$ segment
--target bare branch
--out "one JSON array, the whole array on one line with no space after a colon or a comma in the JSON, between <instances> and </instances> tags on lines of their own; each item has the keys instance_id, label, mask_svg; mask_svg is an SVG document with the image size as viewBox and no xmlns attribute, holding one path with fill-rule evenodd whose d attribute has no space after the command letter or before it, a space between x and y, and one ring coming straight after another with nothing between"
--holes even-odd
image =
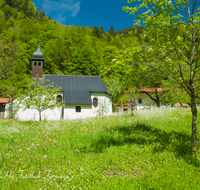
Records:
<instances>
[{"instance_id":1,"label":"bare branch","mask_svg":"<svg viewBox=\"0 0 200 190\"><path fill-rule=\"evenodd\" d=\"M184 78L180 64L178 64L179 68L179 72L181 77L187 88L187 89L191 89L190 88L185 79Z\"/></svg>"},{"instance_id":2,"label":"bare branch","mask_svg":"<svg viewBox=\"0 0 200 190\"><path fill-rule=\"evenodd\" d=\"M148 95L152 100L156 102L156 99L152 97L149 93L145 91L144 93Z\"/></svg>"},{"instance_id":3,"label":"bare branch","mask_svg":"<svg viewBox=\"0 0 200 190\"><path fill-rule=\"evenodd\" d=\"M189 66L190 64L190 63L182 52L179 47L177 47L172 41L172 43L174 46L183 57L185 59L186 63L188 63Z\"/></svg>"}]
</instances>

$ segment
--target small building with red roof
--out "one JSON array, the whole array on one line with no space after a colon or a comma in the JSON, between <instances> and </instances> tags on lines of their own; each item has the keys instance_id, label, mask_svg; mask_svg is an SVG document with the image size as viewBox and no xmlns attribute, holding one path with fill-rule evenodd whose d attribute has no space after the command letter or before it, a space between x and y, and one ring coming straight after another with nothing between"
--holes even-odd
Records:
<instances>
[{"instance_id":1,"label":"small building with red roof","mask_svg":"<svg viewBox=\"0 0 200 190\"><path fill-rule=\"evenodd\" d=\"M0 119L3 119L4 117L5 111L5 107L8 102L9 102L9 98L0 98Z\"/></svg>"},{"instance_id":2,"label":"small building with red roof","mask_svg":"<svg viewBox=\"0 0 200 190\"><path fill-rule=\"evenodd\" d=\"M138 97L136 99L132 100L129 100L126 102L127 103L122 105L118 104L114 104L114 105L116 112L123 113L130 113L134 109L138 110L150 108L153 104L153 102L147 94L152 94L156 92L157 91L158 93L163 91L163 88L141 88L137 91L139 91ZM130 90L124 90L124 92L130 92ZM162 105L160 106L166 106L164 105L160 104Z\"/></svg>"}]
</instances>

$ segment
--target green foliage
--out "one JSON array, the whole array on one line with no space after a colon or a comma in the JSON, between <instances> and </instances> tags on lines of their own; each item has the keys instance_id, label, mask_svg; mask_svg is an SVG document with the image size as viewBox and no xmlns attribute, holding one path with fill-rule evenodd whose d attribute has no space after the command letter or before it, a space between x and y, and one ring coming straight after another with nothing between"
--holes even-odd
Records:
<instances>
[{"instance_id":1,"label":"green foliage","mask_svg":"<svg viewBox=\"0 0 200 190\"><path fill-rule=\"evenodd\" d=\"M13 104L14 99L21 95L24 91L28 82L28 77L25 73L26 69L23 63L19 58L18 51L20 48L19 43L18 45L16 41L14 41L14 36L12 36L13 38L11 42L9 41L6 43L0 40L0 93L2 97L4 97L9 98L10 102L9 107L9 111L10 117L14 119L15 115L14 108L14 102ZM9 34L8 32L8 37L7 41L9 38L10 32Z\"/></svg>"},{"instance_id":2,"label":"green foliage","mask_svg":"<svg viewBox=\"0 0 200 190\"><path fill-rule=\"evenodd\" d=\"M116 51L122 47L124 42L122 43L120 37L110 34L115 31L113 25L110 30L113 32L106 34L103 27L99 30L97 26L95 25L94 29L87 27L82 27L80 26L76 27L72 26L68 27L57 22L49 19L45 16L41 6L38 11L30 0L23 1L20 0L16 1L9 1L1 4L1 10L0 15L2 15L0 21L0 34L3 40L12 41L13 36L19 45L20 43L20 48L18 52L19 58L23 61L26 68L26 73L31 75L32 69L31 60L32 54L37 47L38 38L40 37L41 41L41 48L45 56L44 73L59 74L94 75L100 75L105 81L116 76L118 78L121 73L114 72L113 71L111 59L115 58ZM132 40L128 40L124 43L129 46ZM115 49L115 53L111 49ZM117 68L116 64L115 68Z\"/></svg>"},{"instance_id":3,"label":"green foliage","mask_svg":"<svg viewBox=\"0 0 200 190\"><path fill-rule=\"evenodd\" d=\"M100 38L101 37L101 33L97 25L95 25L92 31L92 33L95 37Z\"/></svg>"},{"instance_id":4,"label":"green foliage","mask_svg":"<svg viewBox=\"0 0 200 190\"><path fill-rule=\"evenodd\" d=\"M105 37L106 34L103 26L101 26L100 31L101 35L104 35Z\"/></svg>"},{"instance_id":5,"label":"green foliage","mask_svg":"<svg viewBox=\"0 0 200 190\"><path fill-rule=\"evenodd\" d=\"M0 34L1 34L5 27L5 16L3 11L1 9L0 12Z\"/></svg>"},{"instance_id":6,"label":"green foliage","mask_svg":"<svg viewBox=\"0 0 200 190\"><path fill-rule=\"evenodd\" d=\"M11 16L15 18L17 17L17 11L13 9L8 5L7 5L3 7L2 10L3 11L5 15L5 19L8 20Z\"/></svg>"},{"instance_id":7,"label":"green foliage","mask_svg":"<svg viewBox=\"0 0 200 190\"><path fill-rule=\"evenodd\" d=\"M36 8L34 3L30 0L5 0L5 3L0 4L3 10L5 11L6 19L9 19L14 14L17 19L19 13L23 15L22 18L28 18L35 19L33 18L40 19L44 19L45 15L43 11L41 14L38 14L38 12ZM41 8L39 11L42 10ZM12 12L14 11L14 13Z\"/></svg>"},{"instance_id":8,"label":"green foliage","mask_svg":"<svg viewBox=\"0 0 200 190\"><path fill-rule=\"evenodd\" d=\"M113 61L116 57L118 48L115 47L117 46L106 46L103 51L103 57L102 57L104 62L101 66L100 71L102 77L104 78L108 77L113 76L115 72L113 66L114 61L113 63Z\"/></svg>"},{"instance_id":9,"label":"green foliage","mask_svg":"<svg viewBox=\"0 0 200 190\"><path fill-rule=\"evenodd\" d=\"M115 35L115 31L113 25L111 25L111 27L108 32L111 36L114 36Z\"/></svg>"},{"instance_id":10,"label":"green foliage","mask_svg":"<svg viewBox=\"0 0 200 190\"><path fill-rule=\"evenodd\" d=\"M116 102L119 96L124 89L122 88L122 84L120 84L119 80L116 79L116 78L113 78L109 79L107 83L108 93L111 94L111 100L114 104Z\"/></svg>"},{"instance_id":11,"label":"green foliage","mask_svg":"<svg viewBox=\"0 0 200 190\"><path fill-rule=\"evenodd\" d=\"M200 21L200 13L198 7L198 0L192 3L188 0L184 1L154 1L144 0L136 6L130 7L124 7L124 11L131 13L129 14L137 15L134 24L139 25L143 24L146 29L144 32L144 38L147 38L148 43L152 45L153 48L144 56L148 63L154 62L154 68L164 73L170 79L183 88L190 97L190 103L192 115L192 151L195 153L198 142L197 137L197 105L196 101L199 92L195 86L199 86L199 71L200 67L199 60L199 48L200 44L198 39L200 31L199 23ZM129 0L128 3L135 2L134 0ZM141 9L143 13L140 13Z\"/></svg>"},{"instance_id":12,"label":"green foliage","mask_svg":"<svg viewBox=\"0 0 200 190\"><path fill-rule=\"evenodd\" d=\"M161 102L164 104L171 104L172 106L176 103L178 102L181 103L185 103L189 105L190 105L190 101L191 101L189 96L185 90L183 89L178 85L173 83L169 80L168 81L164 81L165 90L168 91L168 92L161 97Z\"/></svg>"},{"instance_id":13,"label":"green foliage","mask_svg":"<svg viewBox=\"0 0 200 190\"><path fill-rule=\"evenodd\" d=\"M138 26L136 27L131 27L123 29L119 31L115 32L115 35L121 35L123 37L130 37L131 35L134 36L139 37L141 33L142 35L144 28L143 26Z\"/></svg>"}]
</instances>

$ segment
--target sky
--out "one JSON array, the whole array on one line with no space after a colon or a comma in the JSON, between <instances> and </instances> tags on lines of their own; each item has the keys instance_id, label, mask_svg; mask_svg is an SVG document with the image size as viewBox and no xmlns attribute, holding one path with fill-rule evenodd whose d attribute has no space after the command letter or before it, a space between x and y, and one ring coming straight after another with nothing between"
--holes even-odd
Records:
<instances>
[{"instance_id":1,"label":"sky","mask_svg":"<svg viewBox=\"0 0 200 190\"><path fill-rule=\"evenodd\" d=\"M95 23L99 28L103 26L106 33L113 24L115 32L116 31L133 26L133 22L134 16L127 13L122 10L123 6L130 5L124 0L69 0L32 0L33 4L34 2L38 10L41 5L42 9L48 17L50 15L52 20L55 20L59 22L68 26L72 25L76 26L80 25L85 27L89 26L94 27Z\"/></svg>"}]
</instances>

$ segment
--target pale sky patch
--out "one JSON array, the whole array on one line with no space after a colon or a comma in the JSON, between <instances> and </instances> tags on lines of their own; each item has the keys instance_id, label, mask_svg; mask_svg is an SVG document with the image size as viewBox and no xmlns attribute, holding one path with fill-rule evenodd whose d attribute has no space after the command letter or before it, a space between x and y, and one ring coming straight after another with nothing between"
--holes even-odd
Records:
<instances>
[{"instance_id":1,"label":"pale sky patch","mask_svg":"<svg viewBox=\"0 0 200 190\"><path fill-rule=\"evenodd\" d=\"M56 20L60 22L64 22L65 21L67 17L72 16L70 17L75 17L78 13L80 9L80 1L76 0L62 0L58 1L50 0L43 0L42 7L46 15L50 15L54 21L55 20ZM54 14L51 14L52 13ZM56 13L58 14L55 14Z\"/></svg>"}]
</instances>

